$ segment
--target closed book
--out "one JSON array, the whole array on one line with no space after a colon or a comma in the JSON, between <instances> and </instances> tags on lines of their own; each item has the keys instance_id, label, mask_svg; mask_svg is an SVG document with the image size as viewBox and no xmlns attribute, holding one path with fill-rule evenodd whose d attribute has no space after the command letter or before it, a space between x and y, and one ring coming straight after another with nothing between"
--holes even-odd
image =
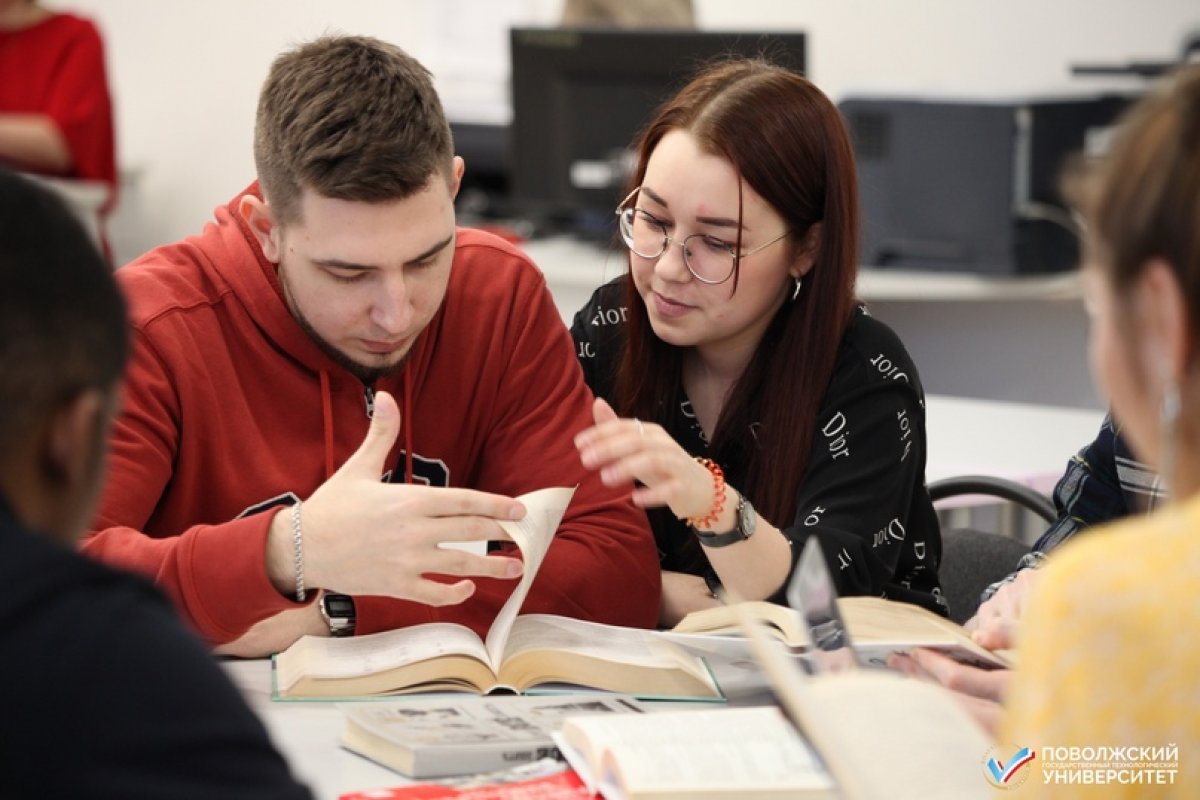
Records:
<instances>
[{"instance_id":1,"label":"closed book","mask_svg":"<svg viewBox=\"0 0 1200 800\"><path fill-rule=\"evenodd\" d=\"M506 769L559 755L551 736L570 715L620 715L644 713L643 707L630 697L592 693L528 697L502 696L484 698L455 696L340 705L345 720L341 743L346 748L412 778L424 778L463 775Z\"/></svg>"}]
</instances>

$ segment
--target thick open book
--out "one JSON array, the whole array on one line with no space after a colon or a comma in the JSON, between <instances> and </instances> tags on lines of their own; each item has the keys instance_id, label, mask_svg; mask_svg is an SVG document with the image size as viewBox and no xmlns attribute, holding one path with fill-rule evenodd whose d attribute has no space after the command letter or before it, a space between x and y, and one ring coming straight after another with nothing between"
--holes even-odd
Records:
<instances>
[{"instance_id":1,"label":"thick open book","mask_svg":"<svg viewBox=\"0 0 1200 800\"><path fill-rule=\"evenodd\" d=\"M845 800L873 800L886 797L895 800L965 800L994 796L985 774L984 765L995 744L948 690L883 669L857 669L808 675L784 649L776 646L767 627L742 604L734 607L756 657L767 672L778 699L822 759Z\"/></svg>"},{"instance_id":2,"label":"thick open book","mask_svg":"<svg viewBox=\"0 0 1200 800\"><path fill-rule=\"evenodd\" d=\"M515 590L499 612L484 641L467 627L451 623L429 623L375 634L345 638L303 637L275 657L275 692L277 698L339 698L438 691L493 692L563 691L570 687L586 687L657 699L718 699L723 698L704 661L650 631L598 624L554 615L517 616L574 490L569 487L540 490L520 497L528 512L520 522L500 521L524 555L525 570Z\"/></svg>"},{"instance_id":3,"label":"thick open book","mask_svg":"<svg viewBox=\"0 0 1200 800\"><path fill-rule=\"evenodd\" d=\"M875 597L838 597L838 605L856 650L864 661L884 665L889 654L924 647L936 650L964 662L987 668L997 668L1011 666L1006 654L990 651L976 644L961 626L919 606ZM792 648L806 648L808 635L800 618L791 608L763 601L749 601L741 603L752 618L764 624L768 633ZM679 633L729 635L743 635L733 604L706 609L689 614L672 630Z\"/></svg>"},{"instance_id":4,"label":"thick open book","mask_svg":"<svg viewBox=\"0 0 1200 800\"><path fill-rule=\"evenodd\" d=\"M478 697L442 696L436 699L410 699L387 702L346 704L341 707L345 722L341 744L350 750L413 778L456 776L506 769L560 755L551 737L569 715L643 714L645 709L630 697L594 693L530 697L508 696Z\"/></svg>"},{"instance_id":5,"label":"thick open book","mask_svg":"<svg viewBox=\"0 0 1200 800\"><path fill-rule=\"evenodd\" d=\"M607 799L626 798L737 800L744 798L835 798L833 782L820 762L776 706L717 708L619 716L581 716L568 718L554 737L564 755L588 787L599 791Z\"/></svg>"}]
</instances>

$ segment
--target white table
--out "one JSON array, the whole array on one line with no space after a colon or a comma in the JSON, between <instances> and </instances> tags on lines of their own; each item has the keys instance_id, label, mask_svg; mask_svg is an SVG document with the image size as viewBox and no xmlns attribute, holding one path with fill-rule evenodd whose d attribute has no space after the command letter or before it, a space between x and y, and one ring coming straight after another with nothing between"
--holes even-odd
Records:
<instances>
[{"instance_id":1,"label":"white table","mask_svg":"<svg viewBox=\"0 0 1200 800\"><path fill-rule=\"evenodd\" d=\"M1096 437L1104 416L1100 410L1050 406L935 395L926 397L928 452L926 476L929 481L966 474L987 474L1010 478L1048 494L1064 471L1069 460L1077 451Z\"/></svg>"},{"instance_id":2,"label":"white table","mask_svg":"<svg viewBox=\"0 0 1200 800\"><path fill-rule=\"evenodd\" d=\"M1049 496L1072 456L1097 436L1104 414L1096 410L930 395L926 399L928 455L926 473L927 481L966 475L979 474L1008 478ZM1018 514L1015 506L999 503L994 499L963 497L941 503L943 527L972 527L1002 531L1031 545L1047 524L1029 513Z\"/></svg>"},{"instance_id":3,"label":"white table","mask_svg":"<svg viewBox=\"0 0 1200 800\"><path fill-rule=\"evenodd\" d=\"M335 800L343 793L358 790L403 785L410 782L401 775L343 749L338 743L342 728L342 716L333 702L275 702L271 700L271 665L269 659L229 660L222 662L223 667L267 728L272 740L288 761L295 775L309 786L317 800Z\"/></svg>"}]
</instances>

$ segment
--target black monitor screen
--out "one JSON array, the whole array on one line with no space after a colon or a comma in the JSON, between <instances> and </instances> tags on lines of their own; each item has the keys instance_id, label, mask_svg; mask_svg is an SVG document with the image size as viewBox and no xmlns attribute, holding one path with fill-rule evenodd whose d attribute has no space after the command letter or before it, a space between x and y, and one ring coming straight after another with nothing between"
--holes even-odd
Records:
<instances>
[{"instance_id":1,"label":"black monitor screen","mask_svg":"<svg viewBox=\"0 0 1200 800\"><path fill-rule=\"evenodd\" d=\"M681 87L702 65L726 55L763 56L776 63L802 73L805 67L805 34L798 32L707 32L668 30L621 30L516 28L511 31L513 121L510 133L512 196L517 206L529 214L554 218L572 228L574 233L602 235L611 229L613 209L619 201L632 165L630 146L655 109Z\"/></svg>"}]
</instances>

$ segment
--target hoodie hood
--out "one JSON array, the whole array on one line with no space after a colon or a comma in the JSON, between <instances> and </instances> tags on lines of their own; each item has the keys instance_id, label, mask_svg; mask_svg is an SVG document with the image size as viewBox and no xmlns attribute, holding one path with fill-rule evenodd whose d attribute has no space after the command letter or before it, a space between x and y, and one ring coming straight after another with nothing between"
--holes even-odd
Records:
<instances>
[{"instance_id":1,"label":"hoodie hood","mask_svg":"<svg viewBox=\"0 0 1200 800\"><path fill-rule=\"evenodd\" d=\"M402 434L406 452L411 452L412 390L411 362L423 348L424 331L413 345L403 369L380 379L372 386L366 386L355 376L325 353L302 328L289 309L278 273L278 266L265 257L256 237L238 208L246 194L262 199L259 183L255 181L228 204L216 209L215 216L219 239L206 247L212 267L228 285L269 342L315 375L320 385L325 448L325 475L330 477L338 466L334 443L334 392L353 391L362 393L364 413L369 417L373 407L373 398L375 390L386 390L393 394L401 410ZM405 475L411 482L411 465Z\"/></svg>"}]
</instances>

